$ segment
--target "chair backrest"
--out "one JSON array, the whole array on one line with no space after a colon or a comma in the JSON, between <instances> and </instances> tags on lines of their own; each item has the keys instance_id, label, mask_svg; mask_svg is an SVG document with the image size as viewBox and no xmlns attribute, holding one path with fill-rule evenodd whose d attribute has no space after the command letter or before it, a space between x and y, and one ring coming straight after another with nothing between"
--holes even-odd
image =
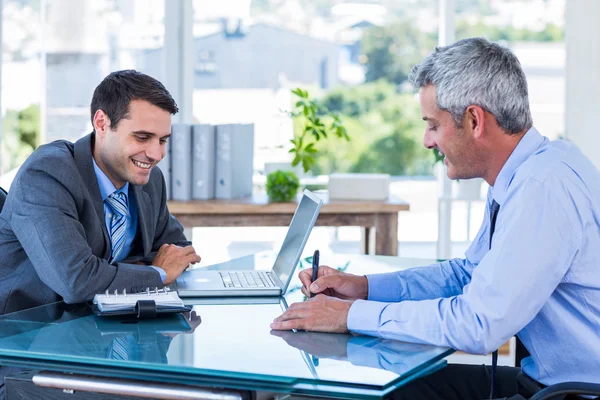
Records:
<instances>
[{"instance_id":1,"label":"chair backrest","mask_svg":"<svg viewBox=\"0 0 600 400\"><path fill-rule=\"evenodd\" d=\"M1 211L4 205L5 201L6 201L7 193L1 186L0 188L0 211Z\"/></svg>"}]
</instances>

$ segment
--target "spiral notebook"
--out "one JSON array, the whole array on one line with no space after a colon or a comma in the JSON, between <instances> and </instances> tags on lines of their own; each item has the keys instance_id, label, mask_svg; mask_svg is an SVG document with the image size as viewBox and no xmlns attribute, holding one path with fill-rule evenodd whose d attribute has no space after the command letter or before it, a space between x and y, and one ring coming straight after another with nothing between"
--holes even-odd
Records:
<instances>
[{"instance_id":1,"label":"spiral notebook","mask_svg":"<svg viewBox=\"0 0 600 400\"><path fill-rule=\"evenodd\" d=\"M121 292L116 291L95 295L93 301L93 309L96 314L103 315L113 315L140 314L141 310L145 312L150 311L150 316L152 316L152 311L157 314L174 312L189 311L191 307L186 307L176 291L172 291L167 287L160 289L157 288L153 289L148 288L145 292L135 293L127 293L125 289Z\"/></svg>"}]
</instances>

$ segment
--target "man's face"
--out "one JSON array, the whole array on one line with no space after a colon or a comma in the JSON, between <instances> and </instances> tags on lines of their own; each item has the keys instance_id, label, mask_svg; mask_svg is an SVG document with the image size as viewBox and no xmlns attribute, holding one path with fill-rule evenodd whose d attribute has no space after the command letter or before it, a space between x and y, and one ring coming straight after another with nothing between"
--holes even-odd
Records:
<instances>
[{"instance_id":1,"label":"man's face","mask_svg":"<svg viewBox=\"0 0 600 400\"><path fill-rule=\"evenodd\" d=\"M171 113L142 100L132 100L129 105L129 116L120 120L116 129L111 129L109 119L102 110L97 111L94 117L94 125L96 132L96 138L94 152L94 158L97 164L109 178L116 188L120 188L127 182L136 185L143 185L148 182L152 168L164 157L166 150L166 143L171 131Z\"/></svg>"},{"instance_id":2,"label":"man's face","mask_svg":"<svg viewBox=\"0 0 600 400\"><path fill-rule=\"evenodd\" d=\"M420 99L422 118L427 124L424 136L424 146L429 149L438 148L440 152L445 155L444 163L447 167L447 174L450 179L468 179L481 176L478 172L478 164L475 149L473 135L462 128L457 128L455 123L450 113L439 109L437 105L435 86L429 85L420 89ZM466 124L463 120L463 126Z\"/></svg>"}]
</instances>

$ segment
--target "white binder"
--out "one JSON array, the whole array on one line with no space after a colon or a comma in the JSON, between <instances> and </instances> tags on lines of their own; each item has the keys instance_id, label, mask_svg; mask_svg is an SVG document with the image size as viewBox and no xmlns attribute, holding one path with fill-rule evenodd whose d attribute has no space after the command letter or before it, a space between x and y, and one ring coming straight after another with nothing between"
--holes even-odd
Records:
<instances>
[{"instance_id":1,"label":"white binder","mask_svg":"<svg viewBox=\"0 0 600 400\"><path fill-rule=\"evenodd\" d=\"M215 193L217 199L229 199L250 196L252 193L253 158L254 142L254 126L251 124L229 124L227 125L218 125L216 131L216 156Z\"/></svg>"},{"instance_id":2,"label":"white binder","mask_svg":"<svg viewBox=\"0 0 600 400\"><path fill-rule=\"evenodd\" d=\"M196 124L192 126L192 199L199 200L207 200L215 197L215 126L206 124Z\"/></svg>"},{"instance_id":3,"label":"white binder","mask_svg":"<svg viewBox=\"0 0 600 400\"><path fill-rule=\"evenodd\" d=\"M192 134L191 125L178 123L172 125L172 133L171 137L172 141L171 154L171 191L173 200L182 201L187 201L191 200L191 193L192 149L191 140Z\"/></svg>"}]
</instances>

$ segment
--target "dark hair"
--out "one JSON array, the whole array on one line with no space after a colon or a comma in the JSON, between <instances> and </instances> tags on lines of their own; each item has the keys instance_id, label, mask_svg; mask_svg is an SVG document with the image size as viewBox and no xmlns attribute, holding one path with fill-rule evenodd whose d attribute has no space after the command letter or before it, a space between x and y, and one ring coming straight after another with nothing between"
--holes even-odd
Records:
<instances>
[{"instance_id":1,"label":"dark hair","mask_svg":"<svg viewBox=\"0 0 600 400\"><path fill-rule=\"evenodd\" d=\"M164 85L157 80L147 75L135 70L123 70L110 73L95 89L93 95L90 108L92 125L94 116L97 110L101 110L105 112L110 120L112 130L116 128L121 119L128 117L129 109L129 105L132 100L144 100L172 114L176 114L179 110L174 100Z\"/></svg>"}]
</instances>

